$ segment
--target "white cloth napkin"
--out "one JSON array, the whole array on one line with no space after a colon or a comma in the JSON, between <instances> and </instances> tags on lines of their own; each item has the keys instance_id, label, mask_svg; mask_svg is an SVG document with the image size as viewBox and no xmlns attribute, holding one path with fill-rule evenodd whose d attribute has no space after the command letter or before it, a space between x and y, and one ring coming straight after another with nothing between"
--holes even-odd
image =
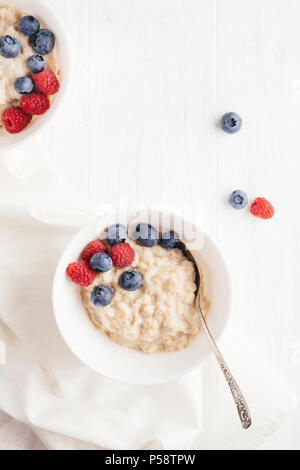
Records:
<instances>
[{"instance_id":1,"label":"white cloth napkin","mask_svg":"<svg viewBox=\"0 0 300 470\"><path fill-rule=\"evenodd\" d=\"M20 422L13 419L0 410L0 451L3 450L47 450L34 432L30 428L30 427Z\"/></svg>"},{"instance_id":2,"label":"white cloth napkin","mask_svg":"<svg viewBox=\"0 0 300 470\"><path fill-rule=\"evenodd\" d=\"M102 208L90 208L47 167L37 151L39 161L35 156L31 162L21 154L9 155L2 160L0 167L0 260L0 408L7 414L31 427L48 449L137 449L146 447L153 440L160 440L166 449L258 449L279 427L295 407L295 400L265 365L255 357L249 348L232 337L225 337L222 347L249 402L253 415L253 428L247 432L242 430L228 389L213 357L204 366L175 383L148 387L123 385L107 379L88 369L69 351L57 329L51 308L51 285L56 264L63 249L78 228L93 218Z\"/></svg>"}]
</instances>

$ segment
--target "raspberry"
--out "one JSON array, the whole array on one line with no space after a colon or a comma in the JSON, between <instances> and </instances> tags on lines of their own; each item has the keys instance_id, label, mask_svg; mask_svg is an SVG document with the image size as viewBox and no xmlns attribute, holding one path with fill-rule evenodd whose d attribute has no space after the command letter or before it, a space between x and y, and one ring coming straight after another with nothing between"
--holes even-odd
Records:
<instances>
[{"instance_id":1,"label":"raspberry","mask_svg":"<svg viewBox=\"0 0 300 470\"><path fill-rule=\"evenodd\" d=\"M56 94L59 90L60 86L59 82L55 74L50 68L45 68L42 72L35 74L33 73L31 76L36 88L43 93L47 95L52 95Z\"/></svg>"},{"instance_id":2,"label":"raspberry","mask_svg":"<svg viewBox=\"0 0 300 470\"><path fill-rule=\"evenodd\" d=\"M89 263L91 259L95 254L100 253L104 253L107 251L105 246L100 242L98 241L93 241L89 243L83 251L81 256L82 260L88 263Z\"/></svg>"},{"instance_id":3,"label":"raspberry","mask_svg":"<svg viewBox=\"0 0 300 470\"><path fill-rule=\"evenodd\" d=\"M251 207L250 212L255 216L264 219L270 219L274 216L275 210L271 203L268 200L264 198L256 198Z\"/></svg>"},{"instance_id":4,"label":"raspberry","mask_svg":"<svg viewBox=\"0 0 300 470\"><path fill-rule=\"evenodd\" d=\"M83 287L87 287L93 283L97 275L90 267L88 263L82 262L77 262L75 263L71 263L66 270L67 274L74 283L79 285Z\"/></svg>"},{"instance_id":5,"label":"raspberry","mask_svg":"<svg viewBox=\"0 0 300 470\"><path fill-rule=\"evenodd\" d=\"M41 115L45 113L50 107L50 102L48 96L45 95L41 93L35 93L35 92L28 95L26 95L21 99L20 104L21 108L27 113L33 115Z\"/></svg>"},{"instance_id":6,"label":"raspberry","mask_svg":"<svg viewBox=\"0 0 300 470\"><path fill-rule=\"evenodd\" d=\"M3 122L7 131L12 134L18 133L25 129L32 120L32 116L27 114L19 107L12 107L3 112L2 117Z\"/></svg>"},{"instance_id":7,"label":"raspberry","mask_svg":"<svg viewBox=\"0 0 300 470\"><path fill-rule=\"evenodd\" d=\"M135 253L132 247L127 243L122 243L114 246L112 248L110 252L110 256L115 266L120 268L124 268L130 265L134 262L135 257Z\"/></svg>"}]
</instances>

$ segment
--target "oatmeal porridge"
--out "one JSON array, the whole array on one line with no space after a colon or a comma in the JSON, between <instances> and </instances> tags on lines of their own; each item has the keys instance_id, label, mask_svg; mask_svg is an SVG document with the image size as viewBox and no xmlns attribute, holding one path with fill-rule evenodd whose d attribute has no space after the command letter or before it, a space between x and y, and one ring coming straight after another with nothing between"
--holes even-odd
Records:
<instances>
[{"instance_id":1,"label":"oatmeal porridge","mask_svg":"<svg viewBox=\"0 0 300 470\"><path fill-rule=\"evenodd\" d=\"M53 89L38 86L42 83L42 75L53 73L51 77L53 83L59 74L56 54L55 37L53 33L47 29L43 29L38 20L30 16L11 6L0 6L0 128L6 127L7 131L13 133L19 132L24 129L12 128L6 125L6 116L5 111L9 111L8 122L13 119L11 110L19 110L16 120L23 111L32 117L34 115L41 114L45 110L47 106L36 110L32 108L26 107L30 94L36 90L39 94L52 95L57 91L58 85ZM22 106L22 96L26 96L26 103ZM31 32L35 33L30 36ZM46 83L45 77L43 82Z\"/></svg>"},{"instance_id":2,"label":"oatmeal porridge","mask_svg":"<svg viewBox=\"0 0 300 470\"><path fill-rule=\"evenodd\" d=\"M195 303L196 281L196 273L194 265L184 254L176 242L171 243L154 236L153 241L136 239L129 239L125 233L120 242L112 246L106 242L91 242L82 255L82 267L90 269L79 280L83 280L81 289L82 301L93 324L117 344L149 353L164 351L178 351L187 348L200 331L201 325ZM73 263L72 268L68 267L68 274L75 283L79 268L78 263ZM205 316L209 308L209 302L202 291L202 306Z\"/></svg>"}]
</instances>

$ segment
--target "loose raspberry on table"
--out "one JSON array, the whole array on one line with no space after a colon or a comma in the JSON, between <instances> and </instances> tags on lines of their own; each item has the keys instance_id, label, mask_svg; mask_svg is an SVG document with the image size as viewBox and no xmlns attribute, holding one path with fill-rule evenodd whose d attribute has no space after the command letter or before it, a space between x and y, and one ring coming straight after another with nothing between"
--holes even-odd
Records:
<instances>
[{"instance_id":1,"label":"loose raspberry on table","mask_svg":"<svg viewBox=\"0 0 300 470\"><path fill-rule=\"evenodd\" d=\"M21 99L20 104L21 108L27 113L31 115L41 115L47 112L50 107L50 102L48 96L44 94L40 93L35 93L35 92L28 95L26 95Z\"/></svg>"},{"instance_id":2,"label":"loose raspberry on table","mask_svg":"<svg viewBox=\"0 0 300 470\"><path fill-rule=\"evenodd\" d=\"M79 285L83 287L87 287L91 285L94 281L97 275L97 273L93 271L90 267L88 263L84 262L74 262L76 263L71 263L66 270L67 274L74 283Z\"/></svg>"},{"instance_id":3,"label":"loose raspberry on table","mask_svg":"<svg viewBox=\"0 0 300 470\"><path fill-rule=\"evenodd\" d=\"M88 263L89 263L91 259L95 254L100 253L106 253L107 250L105 246L101 242L96 240L89 243L83 251L81 256L82 260Z\"/></svg>"},{"instance_id":4,"label":"loose raspberry on table","mask_svg":"<svg viewBox=\"0 0 300 470\"><path fill-rule=\"evenodd\" d=\"M8 109L2 113L2 118L4 125L6 129L9 133L14 134L18 133L25 129L32 120L32 116L23 111L21 107L13 107Z\"/></svg>"},{"instance_id":5,"label":"loose raspberry on table","mask_svg":"<svg viewBox=\"0 0 300 470\"><path fill-rule=\"evenodd\" d=\"M31 76L36 88L43 93L47 95L52 95L56 94L59 90L60 86L58 79L53 71L49 68L45 68L42 72L35 74L33 72Z\"/></svg>"},{"instance_id":6,"label":"loose raspberry on table","mask_svg":"<svg viewBox=\"0 0 300 470\"><path fill-rule=\"evenodd\" d=\"M265 220L270 219L274 216L275 212L275 210L271 203L270 203L267 199L263 198L258 197L260 198L256 198L251 207L250 212L255 216Z\"/></svg>"},{"instance_id":7,"label":"loose raspberry on table","mask_svg":"<svg viewBox=\"0 0 300 470\"><path fill-rule=\"evenodd\" d=\"M134 262L135 258L135 253L133 249L130 244L126 243L122 243L116 245L112 247L110 252L110 256L113 262L114 266L121 268L124 268L130 265Z\"/></svg>"}]
</instances>

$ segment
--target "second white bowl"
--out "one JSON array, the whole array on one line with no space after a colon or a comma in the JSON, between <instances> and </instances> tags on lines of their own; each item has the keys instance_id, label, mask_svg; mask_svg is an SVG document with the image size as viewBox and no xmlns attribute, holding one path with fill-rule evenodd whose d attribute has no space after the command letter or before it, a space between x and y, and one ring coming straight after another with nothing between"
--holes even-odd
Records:
<instances>
[{"instance_id":1,"label":"second white bowl","mask_svg":"<svg viewBox=\"0 0 300 470\"><path fill-rule=\"evenodd\" d=\"M0 132L0 151L3 149L12 148L18 144L27 142L33 137L38 134L39 130L47 124L52 118L61 105L66 94L69 81L70 71L70 54L69 43L63 27L59 18L49 6L43 0L16 0L0 1L0 6L4 6L9 5L14 7L23 12L34 16L49 29L52 30L56 37L57 59L61 71L60 78L61 88L53 100L51 108L47 113L34 119L30 125L25 130L18 134L9 134L4 128Z\"/></svg>"}]
</instances>

